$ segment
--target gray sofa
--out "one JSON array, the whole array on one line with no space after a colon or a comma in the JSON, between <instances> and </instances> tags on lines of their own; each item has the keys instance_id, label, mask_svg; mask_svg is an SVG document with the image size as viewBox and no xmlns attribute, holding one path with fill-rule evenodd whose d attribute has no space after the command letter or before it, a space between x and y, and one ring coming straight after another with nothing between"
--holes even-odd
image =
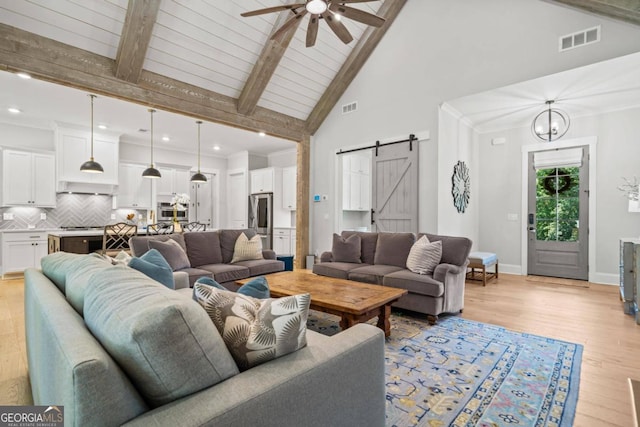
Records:
<instances>
[{"instance_id":1,"label":"gray sofa","mask_svg":"<svg viewBox=\"0 0 640 427\"><path fill-rule=\"evenodd\" d=\"M321 256L320 263L314 265L312 270L315 274L399 288L408 290L408 294L392 305L396 307L426 314L430 323L437 323L438 316L443 313L458 313L464 309L464 291L466 268L472 243L468 238L419 233L416 237L413 233L382 233L343 231L340 236L347 238L355 234L360 237L361 245L359 262L335 262L332 252L324 252ZM411 272L406 266L407 258L414 242L425 234L430 242L442 241L442 255L440 263L431 274L419 274Z\"/></svg>"},{"instance_id":2,"label":"gray sofa","mask_svg":"<svg viewBox=\"0 0 640 427\"><path fill-rule=\"evenodd\" d=\"M187 273L189 280L189 286L192 287L196 280L201 277L210 277L235 292L238 288L235 281L250 277L284 271L284 262L276 259L276 253L271 250L263 250L263 260L242 261L231 264L236 240L241 233L245 233L250 239L256 233L252 230L222 229L214 231L176 233L168 235L136 236L130 238L129 244L131 255L139 257L149 250L149 240L161 241L174 240L185 250L189 261L189 265L174 271Z\"/></svg>"},{"instance_id":3,"label":"gray sofa","mask_svg":"<svg viewBox=\"0 0 640 427\"><path fill-rule=\"evenodd\" d=\"M64 405L65 426L74 426L302 426L358 425L383 426L385 422L384 337L379 329L370 325L357 325L330 338L307 330L307 347L239 373L218 332L203 308L191 298L191 289L171 290L125 265L113 265L95 256L58 253L46 256L42 262L43 270L27 269L25 273L25 319L28 368L35 405Z\"/></svg>"}]
</instances>

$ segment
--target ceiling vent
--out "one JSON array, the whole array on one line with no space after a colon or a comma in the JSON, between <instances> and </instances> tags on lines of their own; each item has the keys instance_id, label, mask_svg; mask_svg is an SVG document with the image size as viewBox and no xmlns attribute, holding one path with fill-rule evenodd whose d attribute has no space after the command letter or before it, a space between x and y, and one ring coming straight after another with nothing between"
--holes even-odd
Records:
<instances>
[{"instance_id":1,"label":"ceiling vent","mask_svg":"<svg viewBox=\"0 0 640 427\"><path fill-rule=\"evenodd\" d=\"M590 44L595 43L600 41L601 26L597 26L592 28L591 28L563 36L559 38L559 51L561 52L584 46Z\"/></svg>"},{"instance_id":2,"label":"ceiling vent","mask_svg":"<svg viewBox=\"0 0 640 427\"><path fill-rule=\"evenodd\" d=\"M342 114L347 114L353 112L357 110L357 102L353 102L351 103L342 105Z\"/></svg>"}]
</instances>

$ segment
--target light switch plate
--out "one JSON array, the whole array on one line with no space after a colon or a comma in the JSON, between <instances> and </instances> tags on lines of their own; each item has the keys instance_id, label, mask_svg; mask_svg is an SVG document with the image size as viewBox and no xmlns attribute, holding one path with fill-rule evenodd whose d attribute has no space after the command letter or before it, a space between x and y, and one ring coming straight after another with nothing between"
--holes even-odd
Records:
<instances>
[{"instance_id":1,"label":"light switch plate","mask_svg":"<svg viewBox=\"0 0 640 427\"><path fill-rule=\"evenodd\" d=\"M40 219L42 220L46 220L47 218L47 214L45 213L41 213L40 215Z\"/></svg>"},{"instance_id":2,"label":"light switch plate","mask_svg":"<svg viewBox=\"0 0 640 427\"><path fill-rule=\"evenodd\" d=\"M110 216L111 221L112 220L115 220L116 219L116 215L112 213Z\"/></svg>"},{"instance_id":3,"label":"light switch plate","mask_svg":"<svg viewBox=\"0 0 640 427\"><path fill-rule=\"evenodd\" d=\"M13 213L3 213L3 220L13 220L14 218L14 217Z\"/></svg>"}]
</instances>

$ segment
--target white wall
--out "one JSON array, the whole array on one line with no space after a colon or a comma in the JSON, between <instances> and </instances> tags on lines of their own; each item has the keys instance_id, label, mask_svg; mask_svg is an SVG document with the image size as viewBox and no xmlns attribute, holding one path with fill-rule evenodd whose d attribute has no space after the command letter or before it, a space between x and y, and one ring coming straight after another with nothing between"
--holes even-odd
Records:
<instances>
[{"instance_id":1,"label":"white wall","mask_svg":"<svg viewBox=\"0 0 640 427\"><path fill-rule=\"evenodd\" d=\"M335 208L335 151L342 147L428 130L432 139L420 143L420 230L433 231L438 223L438 190L450 185L442 181L454 165L438 163L439 152L448 148L438 142L438 107L445 101L635 52L640 50L640 28L547 2L535 0L457 0L408 1L394 23L312 140L312 162L311 193L328 194L330 200L311 204L311 250L315 252L330 249L332 232L336 231ZM558 53L558 37L596 25L602 25L602 42L562 53ZM341 104L358 101L358 111L345 115L341 114Z\"/></svg>"},{"instance_id":2,"label":"white wall","mask_svg":"<svg viewBox=\"0 0 640 427\"><path fill-rule=\"evenodd\" d=\"M0 123L0 146L10 147L20 149L30 149L55 151L54 134L53 130L36 128L4 123Z\"/></svg>"},{"instance_id":3,"label":"white wall","mask_svg":"<svg viewBox=\"0 0 640 427\"><path fill-rule=\"evenodd\" d=\"M640 133L640 108L606 113L598 115L572 118L571 127L564 139L597 136L596 154L597 170L590 169L591 174L596 173L596 188L590 191L596 195L596 228L590 232L595 233L595 259L596 263L592 280L604 283L617 283L619 271L619 237L640 237L640 213L628 213L627 198L616 188L623 183L623 178L640 177L640 145L637 138ZM502 264L509 270L521 269L522 215L526 214L521 211L522 189L521 146L536 143L529 127L480 134L479 168L480 172L480 209L479 220L481 225L479 239L482 249L498 253ZM504 145L491 145L492 138L506 138ZM510 213L518 213L518 221L509 221L506 216Z\"/></svg>"},{"instance_id":4,"label":"white wall","mask_svg":"<svg viewBox=\"0 0 640 427\"><path fill-rule=\"evenodd\" d=\"M268 157L268 166L273 167L285 167L296 166L297 162L297 143L292 143L292 149L269 154Z\"/></svg>"}]
</instances>

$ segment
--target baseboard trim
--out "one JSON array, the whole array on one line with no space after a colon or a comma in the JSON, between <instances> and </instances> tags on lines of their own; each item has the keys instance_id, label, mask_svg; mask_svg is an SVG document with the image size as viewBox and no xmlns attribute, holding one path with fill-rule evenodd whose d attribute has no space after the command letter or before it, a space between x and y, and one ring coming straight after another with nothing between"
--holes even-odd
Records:
<instances>
[{"instance_id":1,"label":"baseboard trim","mask_svg":"<svg viewBox=\"0 0 640 427\"><path fill-rule=\"evenodd\" d=\"M619 276L616 274L604 273L600 273L596 272L589 275L589 282L599 284L609 285L613 285L618 286L620 282L619 281ZM523 275L523 271L521 265L499 263L499 272L501 273L519 275Z\"/></svg>"},{"instance_id":2,"label":"baseboard trim","mask_svg":"<svg viewBox=\"0 0 640 427\"><path fill-rule=\"evenodd\" d=\"M520 265L506 264L500 263L499 266L499 272L501 273L518 275L522 275L522 270Z\"/></svg>"}]
</instances>

